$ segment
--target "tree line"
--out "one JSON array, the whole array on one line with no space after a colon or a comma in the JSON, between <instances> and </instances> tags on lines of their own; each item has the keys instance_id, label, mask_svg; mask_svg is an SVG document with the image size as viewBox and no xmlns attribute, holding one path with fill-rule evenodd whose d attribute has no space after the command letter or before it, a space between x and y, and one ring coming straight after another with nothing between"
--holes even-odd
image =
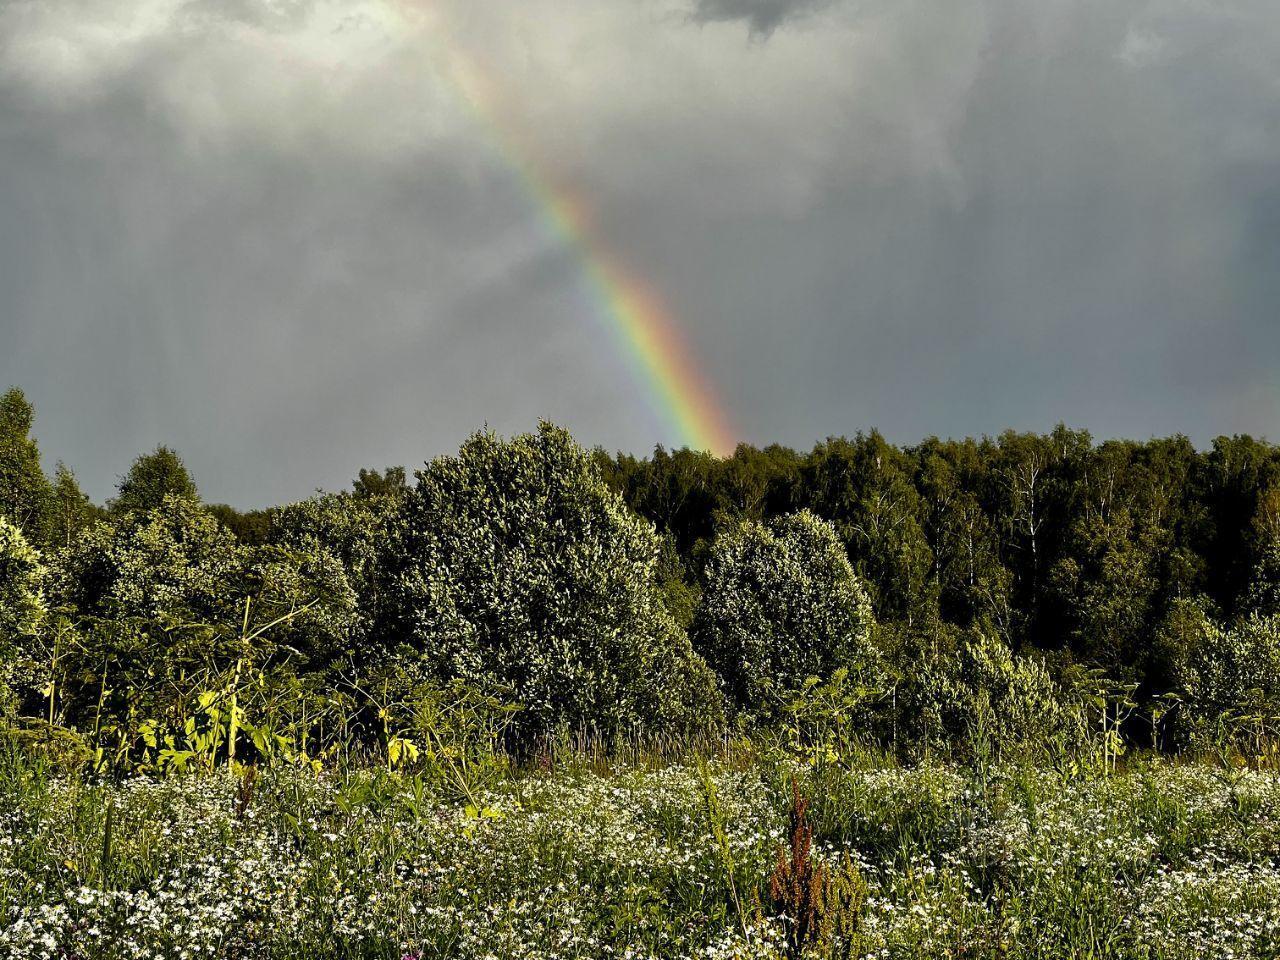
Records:
<instances>
[{"instance_id":1,"label":"tree line","mask_svg":"<svg viewBox=\"0 0 1280 960\"><path fill-rule=\"evenodd\" d=\"M1280 448L1246 436L1222 437L1200 451L1186 437L1096 443L1087 432L1067 429L895 446L875 432L825 440L810 451L740 445L731 457L658 447L649 458L584 450L555 426L508 440L483 432L409 476L403 468L362 470L349 489L254 513L204 503L180 456L164 446L137 459L107 504L93 504L62 464L47 478L33 434L34 410L16 388L0 398L0 650L6 714L91 738L99 758L183 757L211 736L233 754L242 735L260 752L356 731L389 746L446 687L518 708L512 735L528 738L561 729L689 731L774 721L833 702L871 736L916 750L949 748L978 730L1010 744L1051 733L1064 741L1092 725L1169 749L1241 729L1269 736L1280 699Z\"/></svg>"}]
</instances>

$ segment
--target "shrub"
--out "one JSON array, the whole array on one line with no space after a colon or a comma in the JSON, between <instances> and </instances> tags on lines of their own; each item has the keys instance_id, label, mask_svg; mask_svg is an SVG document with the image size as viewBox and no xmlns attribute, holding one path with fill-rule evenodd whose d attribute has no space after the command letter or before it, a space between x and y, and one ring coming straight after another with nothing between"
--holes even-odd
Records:
<instances>
[{"instance_id":1,"label":"shrub","mask_svg":"<svg viewBox=\"0 0 1280 960\"><path fill-rule=\"evenodd\" d=\"M1152 650L1154 663L1151 673L1162 688L1184 685L1189 678L1191 658L1209 639L1209 635L1216 630L1215 616L1206 597L1176 598L1170 602L1169 607L1156 630Z\"/></svg>"},{"instance_id":2,"label":"shrub","mask_svg":"<svg viewBox=\"0 0 1280 960\"><path fill-rule=\"evenodd\" d=\"M242 604L247 597L251 606L252 626L280 621L266 638L268 650L285 649L290 657L300 658L294 669L320 675L339 659L357 654L353 642L357 619L357 598L340 561L315 541L303 541L287 547L273 545L244 551L236 596Z\"/></svg>"},{"instance_id":3,"label":"shrub","mask_svg":"<svg viewBox=\"0 0 1280 960\"><path fill-rule=\"evenodd\" d=\"M904 730L919 748L944 751L959 743L995 754L1015 754L1061 741L1073 733L1073 716L1069 699L1039 658L1016 656L990 624L980 621L960 635L953 649L914 652L911 663L904 663L904 687L900 703Z\"/></svg>"},{"instance_id":4,"label":"shrub","mask_svg":"<svg viewBox=\"0 0 1280 960\"><path fill-rule=\"evenodd\" d=\"M1212 625L1206 628L1189 651L1178 680L1187 701L1195 737L1200 740L1212 734L1219 720L1229 721L1247 714L1261 720L1273 721L1280 712L1280 617L1255 614L1229 628Z\"/></svg>"},{"instance_id":5,"label":"shrub","mask_svg":"<svg viewBox=\"0 0 1280 960\"><path fill-rule=\"evenodd\" d=\"M356 602L339 563L317 546L246 548L198 503L183 496L168 496L158 509L131 511L114 524L99 523L51 559L50 597L64 633L56 676L63 715L76 723L103 709L118 718L182 717L196 694L227 685L227 674L235 673L234 684L249 669L262 681L267 672L319 670L344 653Z\"/></svg>"},{"instance_id":6,"label":"shrub","mask_svg":"<svg viewBox=\"0 0 1280 960\"><path fill-rule=\"evenodd\" d=\"M544 732L563 724L615 731L637 725L649 728L684 727L718 721L719 705L711 675L665 607L655 574L661 544L652 526L629 512L618 495L610 490L587 454L562 430L543 423L538 433L503 441L490 433L475 434L454 457L440 457L417 474L417 485L406 497L399 532L391 547L388 631L408 657L424 659L434 677L509 688L524 708L519 717L523 733Z\"/></svg>"},{"instance_id":7,"label":"shrub","mask_svg":"<svg viewBox=\"0 0 1280 960\"><path fill-rule=\"evenodd\" d=\"M1271 538L1264 546L1254 569L1244 600L1244 609L1248 612L1264 616L1280 614L1280 541Z\"/></svg>"},{"instance_id":8,"label":"shrub","mask_svg":"<svg viewBox=\"0 0 1280 960\"><path fill-rule=\"evenodd\" d=\"M751 520L720 536L713 545L706 570L706 587L692 627L695 647L712 664L730 698L739 708L756 712L770 712L802 687L810 676L826 678L841 667L858 676L875 661L871 644L872 611L865 588L854 572L832 526L806 510L780 519L770 527Z\"/></svg>"},{"instance_id":9,"label":"shrub","mask_svg":"<svg viewBox=\"0 0 1280 960\"><path fill-rule=\"evenodd\" d=\"M70 547L55 554L51 566L51 593L56 605L70 610L82 618L149 621L161 627L232 620L236 610L236 584L243 554L234 536L192 499L170 495L155 509L132 511L113 524L101 522L74 540Z\"/></svg>"}]
</instances>

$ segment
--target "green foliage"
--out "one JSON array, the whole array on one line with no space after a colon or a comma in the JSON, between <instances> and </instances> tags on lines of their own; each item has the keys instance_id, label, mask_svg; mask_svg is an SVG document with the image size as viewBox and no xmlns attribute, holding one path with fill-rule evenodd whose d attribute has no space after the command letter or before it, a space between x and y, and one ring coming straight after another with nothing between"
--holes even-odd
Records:
<instances>
[{"instance_id":1,"label":"green foliage","mask_svg":"<svg viewBox=\"0 0 1280 960\"><path fill-rule=\"evenodd\" d=\"M40 625L46 614L42 591L43 566L39 552L29 544L19 528L0 514L0 643L7 642L11 644L19 638L31 635Z\"/></svg>"},{"instance_id":2,"label":"green foliage","mask_svg":"<svg viewBox=\"0 0 1280 960\"><path fill-rule=\"evenodd\" d=\"M984 508L982 495L990 486L991 445L972 442L940 441L932 437L913 452L917 462L915 483L921 494L924 510L922 526L934 559L930 577L938 594L938 617L949 623L965 625L982 616L998 624L1007 641L1012 639L1023 616L1012 607L1013 574L1002 559L1002 540L994 512Z\"/></svg>"},{"instance_id":3,"label":"green foliage","mask_svg":"<svg viewBox=\"0 0 1280 960\"><path fill-rule=\"evenodd\" d=\"M199 496L195 483L180 456L168 447L161 445L151 452L138 457L118 485L116 497L108 505L114 514L121 515L133 512L144 512L160 508L168 498L175 498L198 502Z\"/></svg>"},{"instance_id":4,"label":"green foliage","mask_svg":"<svg viewBox=\"0 0 1280 960\"><path fill-rule=\"evenodd\" d=\"M1267 623L1280 612L1280 449L1248 437L1222 437L1201 453L1185 437L1095 444L1088 433L1066 429L896 447L875 432L824 441L808 453L741 445L730 458L659 447L649 459L583 452L554 427L506 443L481 433L455 457L433 461L410 488L403 469L362 470L349 489L273 510L241 512L223 504L201 509L195 484L178 455L164 446L135 460L107 514L93 505L61 462L51 484L41 471L31 403L15 388L0 397L0 511L48 561L42 591L49 608L36 627L8 631L7 683L21 712L88 731L186 721L199 694L212 692L225 720L231 697L246 711L243 677L256 684L253 704L286 712L303 738L351 707L338 726L373 738L369 701L355 691L375 678L504 689L523 705L518 736L566 730L609 736L638 725L664 730L721 723L721 699L703 655L740 713L823 731L808 743L878 740L905 752L995 744L997 754L1027 739L1026 715L1048 696L1061 700L1045 729L1082 722L1115 758L1122 734L1168 749L1205 743L1210 731L1250 724L1256 741L1279 711L1265 674ZM1087 677L1089 691L1044 690L1046 657L1056 678ZM3 612L10 622L25 616L16 601Z\"/></svg>"},{"instance_id":5,"label":"green foliage","mask_svg":"<svg viewBox=\"0 0 1280 960\"><path fill-rule=\"evenodd\" d=\"M700 600L700 590L696 584L690 582L673 540L668 536L663 536L655 576L666 608L681 629L687 631L691 628Z\"/></svg>"},{"instance_id":6,"label":"green foliage","mask_svg":"<svg viewBox=\"0 0 1280 960\"><path fill-rule=\"evenodd\" d=\"M49 519L51 493L48 481L43 473L38 445L29 434L34 421L34 409L21 390L12 387L0 397L0 514L21 529L29 541L38 542L43 540Z\"/></svg>"},{"instance_id":7,"label":"green foliage","mask_svg":"<svg viewBox=\"0 0 1280 960\"><path fill-rule=\"evenodd\" d=\"M44 570L39 553L29 544L19 528L0 514L0 715L8 711L10 690L21 653L42 626L47 614L42 588Z\"/></svg>"},{"instance_id":8,"label":"green foliage","mask_svg":"<svg viewBox=\"0 0 1280 960\"><path fill-rule=\"evenodd\" d=\"M1178 598L1172 601L1156 632L1154 654L1164 668L1159 677L1161 689L1170 690L1185 684L1190 678L1192 656L1201 657L1201 651L1211 648L1215 641L1212 636L1219 630L1206 597Z\"/></svg>"},{"instance_id":9,"label":"green foliage","mask_svg":"<svg viewBox=\"0 0 1280 960\"><path fill-rule=\"evenodd\" d=\"M1253 530L1258 543L1257 556L1242 604L1242 612L1268 616L1280 613L1280 485L1273 485L1261 494L1252 524Z\"/></svg>"},{"instance_id":10,"label":"green foliage","mask_svg":"<svg viewBox=\"0 0 1280 960\"><path fill-rule=\"evenodd\" d=\"M1130 511L1119 509L1107 516L1099 515L1086 516L1073 524L1067 542L1068 555L1059 560L1049 575L1048 591L1055 597L1072 625L1072 646L1092 662L1104 662L1111 670L1122 671L1139 665L1159 585L1157 570L1161 549L1150 533L1136 528Z\"/></svg>"},{"instance_id":11,"label":"green foliage","mask_svg":"<svg viewBox=\"0 0 1280 960\"><path fill-rule=\"evenodd\" d=\"M837 668L826 680L809 677L800 689L786 698L778 712L772 731L774 749L779 748L782 756L816 770L830 764L847 764L876 751L879 731L875 726L876 711L884 711L894 691L885 685L883 677L853 679L845 668Z\"/></svg>"},{"instance_id":12,"label":"green foliage","mask_svg":"<svg viewBox=\"0 0 1280 960\"><path fill-rule=\"evenodd\" d=\"M627 727L689 727L716 722L719 711L711 675L665 607L655 575L661 543L651 526L632 515L602 479L586 453L563 431L544 424L538 433L504 441L487 432L471 437L455 457L438 458L417 474L417 486L407 495L397 537L392 545L388 630L410 655L427 663L434 676L508 687L525 709L519 720L525 733L544 732L564 724L607 732Z\"/></svg>"},{"instance_id":13,"label":"green foliage","mask_svg":"<svg viewBox=\"0 0 1280 960\"><path fill-rule=\"evenodd\" d=\"M1268 543L1259 559L1245 599L1244 608L1247 612L1264 615L1280 614L1280 541Z\"/></svg>"},{"instance_id":14,"label":"green foliage","mask_svg":"<svg viewBox=\"0 0 1280 960\"><path fill-rule=\"evenodd\" d=\"M380 641L369 633L381 622L389 586L387 569L388 545L395 535L407 489L403 482L403 471L388 470L384 473L362 470L352 492L320 495L276 510L271 519L270 541L285 547L324 551L340 561L357 601L357 620L352 633L368 646L376 645Z\"/></svg>"},{"instance_id":15,"label":"green foliage","mask_svg":"<svg viewBox=\"0 0 1280 960\"><path fill-rule=\"evenodd\" d=\"M236 539L195 501L182 496L171 496L152 509L131 511L114 523L98 523L55 556L50 577L55 605L73 610L78 617L146 621L162 628L229 620L236 614L235 582L239 572L240 555Z\"/></svg>"},{"instance_id":16,"label":"green foliage","mask_svg":"<svg viewBox=\"0 0 1280 960\"><path fill-rule=\"evenodd\" d=\"M75 475L66 465L59 461L56 466L51 496L51 524L49 540L52 547L69 547L76 536L99 519L101 512L82 491Z\"/></svg>"},{"instance_id":17,"label":"green foliage","mask_svg":"<svg viewBox=\"0 0 1280 960\"><path fill-rule=\"evenodd\" d=\"M262 688L303 673L320 680L330 666L351 653L350 632L355 620L355 599L339 562L317 546L247 548L193 500L171 495L156 510L128 512L115 524L99 523L53 557L48 581L51 604L57 615L56 628L47 632L42 656L48 716L113 734L121 750L132 750L146 720L156 729L185 729L200 697L207 693L235 702L242 679L252 674Z\"/></svg>"},{"instance_id":18,"label":"green foliage","mask_svg":"<svg viewBox=\"0 0 1280 960\"><path fill-rule=\"evenodd\" d=\"M260 623L280 621L272 631L271 645L298 661L291 666L297 672L322 674L337 662L357 654L354 642L358 620L356 595L347 578L344 566L337 558L315 541L287 546L274 545L243 551L236 596L251 601L250 613Z\"/></svg>"},{"instance_id":19,"label":"green foliage","mask_svg":"<svg viewBox=\"0 0 1280 960\"><path fill-rule=\"evenodd\" d=\"M870 642L872 617L870 601L831 525L805 511L778 520L770 527L748 520L717 538L705 571L706 584L693 626L694 647L712 664L731 700L742 709L757 711L773 709L803 685L809 676L828 677L839 668L858 674L870 670L875 659Z\"/></svg>"},{"instance_id":20,"label":"green foliage","mask_svg":"<svg viewBox=\"0 0 1280 960\"><path fill-rule=\"evenodd\" d=\"M1254 614L1227 629L1211 623L1194 639L1178 678L1189 710L1197 739L1209 744L1225 734L1230 738L1230 725L1244 721L1255 730L1260 724L1273 739L1280 731L1280 616L1263 616Z\"/></svg>"},{"instance_id":21,"label":"green foliage","mask_svg":"<svg viewBox=\"0 0 1280 960\"><path fill-rule=\"evenodd\" d=\"M935 582L930 577L934 559L921 524L920 497L912 481L912 460L874 431L851 440L833 439L817 446L802 468L802 480L808 496L807 506L835 526L867 585L877 617L908 621L929 616L936 607Z\"/></svg>"},{"instance_id":22,"label":"green foliage","mask_svg":"<svg viewBox=\"0 0 1280 960\"><path fill-rule=\"evenodd\" d=\"M263 510L240 511L226 504L208 504L205 509L233 534L240 543L249 546L260 546L270 542L275 510Z\"/></svg>"},{"instance_id":23,"label":"green foliage","mask_svg":"<svg viewBox=\"0 0 1280 960\"><path fill-rule=\"evenodd\" d=\"M408 491L406 472L403 467L390 467L382 470L361 468L352 486L352 493L355 498L364 501L381 501L400 502Z\"/></svg>"},{"instance_id":24,"label":"green foliage","mask_svg":"<svg viewBox=\"0 0 1280 960\"><path fill-rule=\"evenodd\" d=\"M1035 656L1016 656L989 622L982 621L963 631L954 643L931 649L912 644L899 651L902 688L899 694L903 745L911 751L944 753L958 745L972 757L979 754L995 759L1076 746L1070 740L1076 732L1078 717L1071 698L1050 676L1044 662Z\"/></svg>"}]
</instances>

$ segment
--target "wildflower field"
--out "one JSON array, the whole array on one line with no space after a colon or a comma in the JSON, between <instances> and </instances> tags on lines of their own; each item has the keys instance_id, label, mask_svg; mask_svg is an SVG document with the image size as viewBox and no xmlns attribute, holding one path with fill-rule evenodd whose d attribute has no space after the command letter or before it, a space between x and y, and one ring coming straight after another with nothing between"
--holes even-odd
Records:
<instances>
[{"instance_id":1,"label":"wildflower field","mask_svg":"<svg viewBox=\"0 0 1280 960\"><path fill-rule=\"evenodd\" d=\"M1266 448L1276 480L1244 475L1220 497L1209 479L1233 476L1216 453L1180 481L1112 480L1135 451L1064 434L934 450L890 485L875 465L912 462L874 438L767 466L748 449L705 474L698 500L665 475L669 461L607 461L550 424L508 441L484 431L416 473L363 471L352 489L248 516L203 503L178 456L165 448L140 458L107 508L77 498L67 474L44 512L0 506L0 960L486 960L634 958L993 960L1280 960L1280 448ZM1192 509L1166 533L1167 503L1139 528L1111 503L1126 482L1138 506L1180 487ZM1022 536L1050 464L1063 527ZM13 391L0 400L0 426L25 438L30 406ZM668 500L703 504L698 523L667 511ZM932 530L923 553L888 531ZM880 512L901 503L934 504L911 520ZM57 503L78 509L51 525Z\"/></svg>"},{"instance_id":2,"label":"wildflower field","mask_svg":"<svg viewBox=\"0 0 1280 960\"><path fill-rule=\"evenodd\" d=\"M1235 958L1280 956L1280 774L1136 759L1111 775L1071 775L1040 768L971 769L843 763L801 767L744 755L690 763L639 763L617 768L581 757L510 773L469 798L402 774L369 768L340 774L288 768L97 784L10 756L0 779L0 956L17 958L347 958L852 957Z\"/></svg>"}]
</instances>

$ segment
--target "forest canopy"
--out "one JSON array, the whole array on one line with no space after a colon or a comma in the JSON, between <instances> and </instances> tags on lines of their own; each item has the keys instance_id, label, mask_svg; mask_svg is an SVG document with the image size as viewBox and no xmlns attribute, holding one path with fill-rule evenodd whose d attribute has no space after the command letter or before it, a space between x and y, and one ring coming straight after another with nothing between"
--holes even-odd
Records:
<instances>
[{"instance_id":1,"label":"forest canopy","mask_svg":"<svg viewBox=\"0 0 1280 960\"><path fill-rule=\"evenodd\" d=\"M1174 749L1221 730L1224 716L1271 722L1280 702L1280 448L1247 436L1222 437L1200 450L1185 437L1101 441L1061 425L1048 432L894 445L875 431L825 440L809 451L740 445L731 457L658 447L649 457L584 450L556 426L507 440L484 431L410 475L401 467L362 470L349 489L253 513L205 502L178 452L163 446L139 456L107 504L94 505L62 463L46 477L34 435L35 410L18 389L0 397L0 675L6 714L109 740L121 760L157 754L167 731L199 729L215 703L231 703L244 730L288 717L290 743L339 722L387 739L392 704L414 704L447 686L510 705L520 715L508 734L525 739L571 728L608 736L626 730L681 731L769 721L817 685L842 684L870 733L910 739L911 749L962 741L975 723L995 725L1013 742L1070 725L1069 715L1101 696L1130 738L1145 723L1161 748Z\"/></svg>"}]
</instances>

